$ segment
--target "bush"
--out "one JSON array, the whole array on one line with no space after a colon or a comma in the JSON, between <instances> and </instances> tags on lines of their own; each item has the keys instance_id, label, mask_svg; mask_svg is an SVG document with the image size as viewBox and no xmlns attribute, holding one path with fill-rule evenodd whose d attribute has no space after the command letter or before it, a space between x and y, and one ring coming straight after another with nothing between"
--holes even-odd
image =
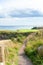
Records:
<instances>
[{"instance_id":1,"label":"bush","mask_svg":"<svg viewBox=\"0 0 43 65\"><path fill-rule=\"evenodd\" d=\"M38 39L36 40L32 40L28 42L30 43L27 43L27 45L25 49L25 54L32 60L33 64L34 65L43 65L43 57L40 56L38 52L38 47L42 45L43 45L43 39Z\"/></svg>"}]
</instances>

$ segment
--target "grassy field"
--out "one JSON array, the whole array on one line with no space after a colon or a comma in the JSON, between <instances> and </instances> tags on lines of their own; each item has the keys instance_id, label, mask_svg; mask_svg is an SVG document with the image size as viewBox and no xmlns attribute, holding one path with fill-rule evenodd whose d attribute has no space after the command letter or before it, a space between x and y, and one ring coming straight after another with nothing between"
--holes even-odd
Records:
<instances>
[{"instance_id":1,"label":"grassy field","mask_svg":"<svg viewBox=\"0 0 43 65\"><path fill-rule=\"evenodd\" d=\"M21 33L32 32L37 32L39 30L35 29L22 29L20 30L0 30L0 32L16 32Z\"/></svg>"},{"instance_id":2,"label":"grassy field","mask_svg":"<svg viewBox=\"0 0 43 65\"><path fill-rule=\"evenodd\" d=\"M21 33L32 32L37 32L39 30L33 29L21 29L23 30L18 30L15 32Z\"/></svg>"}]
</instances>

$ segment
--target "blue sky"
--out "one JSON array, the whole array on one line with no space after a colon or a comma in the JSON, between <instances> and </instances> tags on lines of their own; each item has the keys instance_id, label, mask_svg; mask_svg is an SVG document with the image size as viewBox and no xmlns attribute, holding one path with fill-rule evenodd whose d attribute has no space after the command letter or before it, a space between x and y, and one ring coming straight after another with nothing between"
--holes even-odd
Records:
<instances>
[{"instance_id":1,"label":"blue sky","mask_svg":"<svg viewBox=\"0 0 43 65\"><path fill-rule=\"evenodd\" d=\"M0 0L0 25L20 25L23 24L24 26L24 24L28 25L32 24L30 25L34 24L35 25L36 21L38 23L36 25L40 25L38 24L39 22L41 26L43 23L43 0ZM31 23L30 21L31 19ZM42 21L42 22L41 23L41 21ZM5 24L3 24L3 23L4 23ZM6 24L6 23L7 23L8 24ZM35 23L34 23L34 22L35 22Z\"/></svg>"}]
</instances>

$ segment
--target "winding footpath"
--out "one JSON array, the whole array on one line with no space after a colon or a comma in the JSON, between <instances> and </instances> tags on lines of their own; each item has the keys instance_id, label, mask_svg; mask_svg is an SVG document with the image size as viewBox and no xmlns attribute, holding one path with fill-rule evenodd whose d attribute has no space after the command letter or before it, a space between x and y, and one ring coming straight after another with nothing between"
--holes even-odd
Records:
<instances>
[{"instance_id":1,"label":"winding footpath","mask_svg":"<svg viewBox=\"0 0 43 65\"><path fill-rule=\"evenodd\" d=\"M19 64L17 65L32 65L32 61L31 63L30 59L28 59L24 52L25 45L23 45L20 50L19 53Z\"/></svg>"},{"instance_id":2,"label":"winding footpath","mask_svg":"<svg viewBox=\"0 0 43 65\"><path fill-rule=\"evenodd\" d=\"M31 34L27 36L27 37L24 41L22 46L19 51L18 55L19 57L19 61L18 65L33 65L30 59L26 56L24 51L26 44L30 38L36 34L37 33L31 33Z\"/></svg>"}]
</instances>

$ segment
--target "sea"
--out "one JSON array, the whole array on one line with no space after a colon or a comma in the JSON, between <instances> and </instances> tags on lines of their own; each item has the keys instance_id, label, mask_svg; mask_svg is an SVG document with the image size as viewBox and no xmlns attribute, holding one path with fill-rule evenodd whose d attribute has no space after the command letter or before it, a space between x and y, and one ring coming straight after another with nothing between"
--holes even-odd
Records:
<instances>
[{"instance_id":1,"label":"sea","mask_svg":"<svg viewBox=\"0 0 43 65\"><path fill-rule=\"evenodd\" d=\"M14 30L25 29L31 29L33 27L31 26L24 25L20 25L18 26L0 26L0 30Z\"/></svg>"}]
</instances>

